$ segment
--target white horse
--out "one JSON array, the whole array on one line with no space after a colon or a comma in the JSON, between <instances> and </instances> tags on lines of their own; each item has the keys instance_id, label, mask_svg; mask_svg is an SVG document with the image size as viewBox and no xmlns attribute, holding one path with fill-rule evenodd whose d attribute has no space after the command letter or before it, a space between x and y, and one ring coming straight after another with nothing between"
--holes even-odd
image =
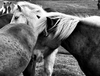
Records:
<instances>
[{"instance_id":1,"label":"white horse","mask_svg":"<svg viewBox=\"0 0 100 76\"><path fill-rule=\"evenodd\" d=\"M17 5L19 5L21 7L21 11L19 11L24 13L22 14L28 16L25 18L28 18L30 22L31 25L34 21L34 18L33 20L34 17L32 17L34 13L37 17L39 17L40 18L46 16L48 14L41 6L34 4L24 1L19 1L21 2L17 2L16 7L15 5L14 11L17 11L18 7ZM49 56L44 59L44 76L51 76L53 71L53 68L55 60L56 55L58 51L58 49L54 49L56 50L52 52ZM14 23L21 23L25 22L23 20L25 19L21 19L21 15L19 19L19 17L18 12L15 12L14 15L14 17L13 17L11 22ZM34 26L36 27L39 25ZM36 22L36 19L35 20Z\"/></svg>"}]
</instances>

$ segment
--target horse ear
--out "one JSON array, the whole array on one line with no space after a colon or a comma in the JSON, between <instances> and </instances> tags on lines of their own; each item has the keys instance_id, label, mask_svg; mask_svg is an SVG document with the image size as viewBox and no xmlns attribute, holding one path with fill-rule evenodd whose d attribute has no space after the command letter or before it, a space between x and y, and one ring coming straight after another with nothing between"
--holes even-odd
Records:
<instances>
[{"instance_id":1,"label":"horse ear","mask_svg":"<svg viewBox=\"0 0 100 76\"><path fill-rule=\"evenodd\" d=\"M22 10L20 6L18 4L17 6L19 11L22 12Z\"/></svg>"},{"instance_id":2,"label":"horse ear","mask_svg":"<svg viewBox=\"0 0 100 76\"><path fill-rule=\"evenodd\" d=\"M47 17L47 30L48 30L53 27L53 20L51 18Z\"/></svg>"}]
</instances>

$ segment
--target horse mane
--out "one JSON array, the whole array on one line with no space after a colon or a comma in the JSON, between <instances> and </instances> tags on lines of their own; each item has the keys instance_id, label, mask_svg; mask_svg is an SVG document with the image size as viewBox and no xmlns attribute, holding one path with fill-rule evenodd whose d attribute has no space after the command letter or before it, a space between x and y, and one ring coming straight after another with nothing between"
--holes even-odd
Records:
<instances>
[{"instance_id":1,"label":"horse mane","mask_svg":"<svg viewBox=\"0 0 100 76\"><path fill-rule=\"evenodd\" d=\"M87 17L81 18L81 20L80 21L84 23L89 24L91 26L95 26L100 27L100 17L98 16L89 16Z\"/></svg>"},{"instance_id":2,"label":"horse mane","mask_svg":"<svg viewBox=\"0 0 100 76\"><path fill-rule=\"evenodd\" d=\"M35 4L25 1L20 1L16 3L18 4L17 5L21 6L22 7L28 7L31 11L32 12L40 16L45 15L46 11L42 8L42 6Z\"/></svg>"},{"instance_id":3,"label":"horse mane","mask_svg":"<svg viewBox=\"0 0 100 76\"><path fill-rule=\"evenodd\" d=\"M50 17L52 19L57 19L58 17L58 19L56 23L52 28L56 26L56 31L54 37L59 36L60 39L63 39L68 37L73 31L77 25L78 23L78 22L82 21L81 22L89 25L90 26L95 26L100 27L100 17L98 16L92 16L86 15L84 18L82 15L76 16L78 15L72 16L74 15L68 15L63 13L55 12L50 12L52 13L48 13L47 16L48 17Z\"/></svg>"},{"instance_id":4,"label":"horse mane","mask_svg":"<svg viewBox=\"0 0 100 76\"><path fill-rule=\"evenodd\" d=\"M54 37L60 36L58 37L61 39L63 39L67 37L72 33L75 28L77 24L80 20L81 19L77 16L67 15L62 13L56 12L51 12L49 13L38 21L37 24L38 25L43 27L43 26L47 26L47 21L46 17L50 17L52 19L58 19L56 23L55 24L51 29L56 26L56 30L54 31L56 31ZM44 22L44 20L45 20L45 21ZM47 27L45 27L45 28L46 28Z\"/></svg>"}]
</instances>

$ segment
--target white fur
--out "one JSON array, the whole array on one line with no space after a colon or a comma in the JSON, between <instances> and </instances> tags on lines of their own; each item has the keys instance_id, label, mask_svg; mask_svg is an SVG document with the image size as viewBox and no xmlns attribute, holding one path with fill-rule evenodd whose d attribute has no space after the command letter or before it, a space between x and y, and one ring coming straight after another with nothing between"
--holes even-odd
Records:
<instances>
[{"instance_id":1,"label":"white fur","mask_svg":"<svg viewBox=\"0 0 100 76\"><path fill-rule=\"evenodd\" d=\"M31 11L33 13L37 15L42 16L46 14L47 13L42 7L42 6L28 2L24 1L21 1L17 2L17 6L18 5L22 7L28 7Z\"/></svg>"}]
</instances>

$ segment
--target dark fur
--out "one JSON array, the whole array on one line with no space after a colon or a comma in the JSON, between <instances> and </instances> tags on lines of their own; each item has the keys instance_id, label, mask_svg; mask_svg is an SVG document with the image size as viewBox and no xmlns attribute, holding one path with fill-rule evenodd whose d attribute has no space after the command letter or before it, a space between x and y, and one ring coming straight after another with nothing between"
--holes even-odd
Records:
<instances>
[{"instance_id":1,"label":"dark fur","mask_svg":"<svg viewBox=\"0 0 100 76\"><path fill-rule=\"evenodd\" d=\"M13 14L3 14L5 15L0 15L0 28L1 28L6 25L10 23L12 18Z\"/></svg>"}]
</instances>

